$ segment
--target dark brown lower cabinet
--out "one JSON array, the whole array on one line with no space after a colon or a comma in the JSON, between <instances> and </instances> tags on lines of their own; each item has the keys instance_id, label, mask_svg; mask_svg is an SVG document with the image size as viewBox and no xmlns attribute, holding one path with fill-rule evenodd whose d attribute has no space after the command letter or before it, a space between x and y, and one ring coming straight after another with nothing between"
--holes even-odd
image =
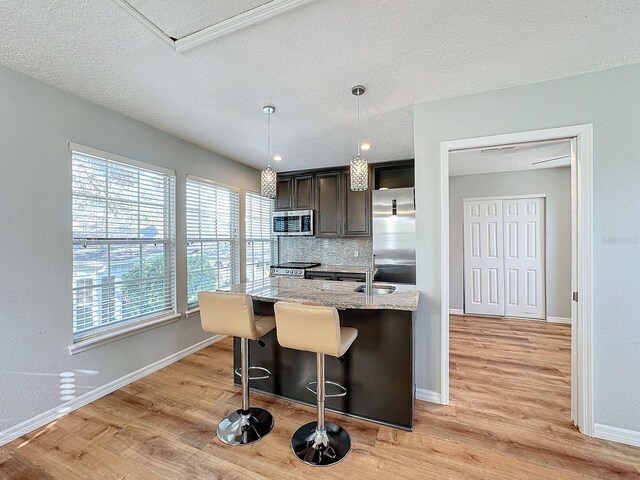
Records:
<instances>
[{"instance_id":1,"label":"dark brown lower cabinet","mask_svg":"<svg viewBox=\"0 0 640 480\"><path fill-rule=\"evenodd\" d=\"M348 282L359 282L361 283L366 281L366 274L351 273L329 272L321 272L307 271L305 278L315 280L347 281Z\"/></svg>"},{"instance_id":2,"label":"dark brown lower cabinet","mask_svg":"<svg viewBox=\"0 0 640 480\"><path fill-rule=\"evenodd\" d=\"M315 272L317 273L310 272L306 272L306 277L307 279L318 280L331 280L331 281L335 280L335 275L332 273L327 273Z\"/></svg>"}]
</instances>

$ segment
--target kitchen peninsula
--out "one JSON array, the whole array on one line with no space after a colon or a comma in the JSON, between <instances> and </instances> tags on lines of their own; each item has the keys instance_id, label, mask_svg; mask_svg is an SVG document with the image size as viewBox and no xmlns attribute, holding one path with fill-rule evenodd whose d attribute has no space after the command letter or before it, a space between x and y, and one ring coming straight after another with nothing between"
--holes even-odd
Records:
<instances>
[{"instance_id":1,"label":"kitchen peninsula","mask_svg":"<svg viewBox=\"0 0 640 480\"><path fill-rule=\"evenodd\" d=\"M327 398L328 409L409 430L413 427L414 383L413 354L413 312L417 309L418 293L415 286L397 285L392 293L366 295L355 291L355 283L276 277L235 285L231 291L252 295L255 315L273 315L273 304L278 301L284 301L316 305L333 306L338 309L341 325L358 329L358 337L343 359L326 357L326 379L347 387L347 396ZM251 364L269 369L272 373L270 379L252 382L251 389L312 405L316 397L305 388L307 382L314 380L316 356L312 353L280 348L275 329L262 339L266 344L263 348L256 342L251 342L250 351ZM240 365L239 340L234 340L234 369Z\"/></svg>"}]
</instances>

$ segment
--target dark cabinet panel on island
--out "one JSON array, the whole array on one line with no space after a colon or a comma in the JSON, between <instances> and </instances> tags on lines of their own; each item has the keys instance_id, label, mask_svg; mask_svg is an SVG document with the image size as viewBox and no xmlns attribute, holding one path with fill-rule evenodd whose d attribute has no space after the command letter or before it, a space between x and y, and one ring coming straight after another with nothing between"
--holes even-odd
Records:
<instances>
[{"instance_id":1,"label":"dark cabinet panel on island","mask_svg":"<svg viewBox=\"0 0 640 480\"><path fill-rule=\"evenodd\" d=\"M345 397L326 398L326 408L372 421L406 430L413 428L415 386L413 356L413 333L412 312L395 310L361 309L340 309L340 322L342 326L358 329L358 337L340 361L327 357L326 366L326 377L344 386L349 394ZM314 353L279 347L275 328L263 337L264 348L256 342L250 342L250 357L255 364L267 368L272 374L268 379L255 383L250 389L298 402L309 404L316 398L304 388L309 379L309 372L315 371L316 357ZM254 310L257 315L273 315L273 303L253 300ZM234 340L234 370L240 366L240 340L237 336ZM230 373L238 386L239 378Z\"/></svg>"}]
</instances>

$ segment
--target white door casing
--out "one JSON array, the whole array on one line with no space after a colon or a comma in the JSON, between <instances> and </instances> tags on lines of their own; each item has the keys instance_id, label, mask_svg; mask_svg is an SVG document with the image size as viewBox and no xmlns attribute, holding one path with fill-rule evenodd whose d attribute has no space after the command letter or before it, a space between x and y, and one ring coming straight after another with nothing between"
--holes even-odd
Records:
<instances>
[{"instance_id":1,"label":"white door casing","mask_svg":"<svg viewBox=\"0 0 640 480\"><path fill-rule=\"evenodd\" d=\"M464 285L465 313L485 315L504 315L505 310L504 297L503 223L502 199L492 199L488 200L464 201Z\"/></svg>"},{"instance_id":2,"label":"white door casing","mask_svg":"<svg viewBox=\"0 0 640 480\"><path fill-rule=\"evenodd\" d=\"M576 251L572 253L573 291L579 293L572 309L572 388L571 419L583 434L593 436L594 425L593 344L593 284L592 280L593 258L593 124L585 124L539 130L500 134L488 136L445 141L440 143L440 331L440 403L447 406L450 402L449 388L450 380L449 360L450 356L449 335L449 280L449 155L451 151L567 138L572 140L572 215L575 220L574 226Z\"/></svg>"},{"instance_id":3,"label":"white door casing","mask_svg":"<svg viewBox=\"0 0 640 480\"><path fill-rule=\"evenodd\" d=\"M504 250L505 286L505 315L509 317L516 317L542 319L546 319L545 254L545 198L513 198L515 199L503 199Z\"/></svg>"}]
</instances>

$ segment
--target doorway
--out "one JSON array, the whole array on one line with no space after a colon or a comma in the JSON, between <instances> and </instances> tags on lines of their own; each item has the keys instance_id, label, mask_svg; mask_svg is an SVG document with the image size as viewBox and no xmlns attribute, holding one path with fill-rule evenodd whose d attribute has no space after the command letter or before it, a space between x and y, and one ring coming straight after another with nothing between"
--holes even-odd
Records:
<instances>
[{"instance_id":1,"label":"doorway","mask_svg":"<svg viewBox=\"0 0 640 480\"><path fill-rule=\"evenodd\" d=\"M571 192L571 209L572 213L571 238L572 249L571 262L571 289L572 293L571 312L571 420L583 434L592 435L593 427L592 334L591 312L592 293L591 280L592 258L591 242L592 236L592 125L580 125L575 126L451 141L441 143L441 287L441 403L449 404L449 289L449 175L450 157L453 152L465 149L492 148L530 142L570 140Z\"/></svg>"}]
</instances>

